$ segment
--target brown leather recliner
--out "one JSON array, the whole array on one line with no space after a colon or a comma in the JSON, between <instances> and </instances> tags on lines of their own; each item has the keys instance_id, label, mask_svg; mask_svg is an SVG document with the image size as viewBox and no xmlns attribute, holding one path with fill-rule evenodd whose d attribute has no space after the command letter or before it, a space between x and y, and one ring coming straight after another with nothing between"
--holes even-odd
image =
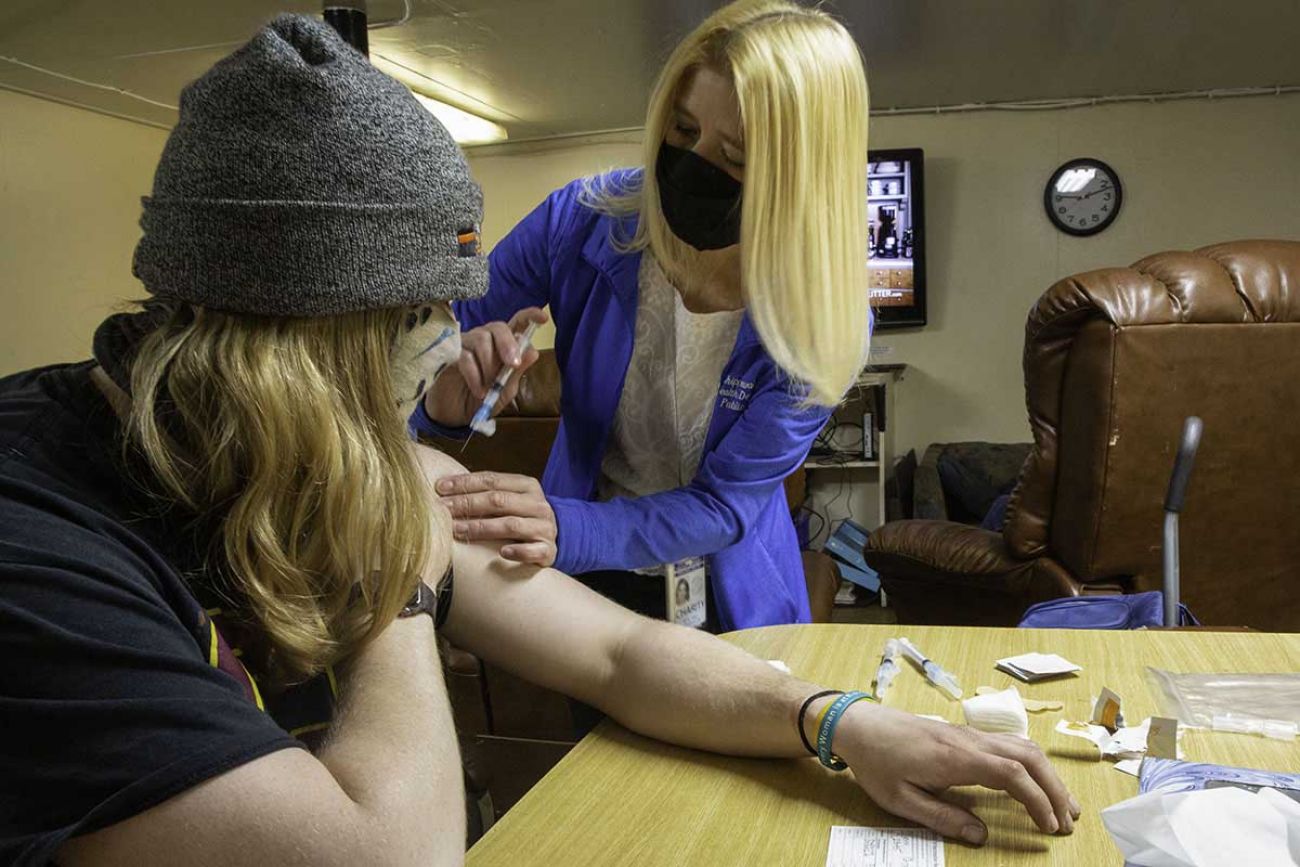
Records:
<instances>
[{"instance_id":1,"label":"brown leather recliner","mask_svg":"<svg viewBox=\"0 0 1300 867\"><path fill-rule=\"evenodd\" d=\"M1019 476L1001 534L935 520L888 523L870 537L865 559L877 571L901 622L1014 626L1030 603L1067 595L1160 589L1163 502L1184 417L1200 415L1205 428L1181 519L1182 599L1204 624L1248 626L1268 631L1300 631L1300 241L1243 241L1147 257L1130 267L1092 271L1057 282L1034 306L1027 321L1024 354L1026 400L1035 444Z\"/></svg>"}]
</instances>

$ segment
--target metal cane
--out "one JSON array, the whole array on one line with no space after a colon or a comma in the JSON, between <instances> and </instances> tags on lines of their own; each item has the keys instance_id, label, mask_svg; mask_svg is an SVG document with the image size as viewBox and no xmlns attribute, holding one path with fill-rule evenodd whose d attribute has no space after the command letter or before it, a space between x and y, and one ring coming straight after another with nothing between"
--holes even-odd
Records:
<instances>
[{"instance_id":1,"label":"metal cane","mask_svg":"<svg viewBox=\"0 0 1300 867\"><path fill-rule=\"evenodd\" d=\"M1185 419L1181 440L1164 504L1165 513L1163 535L1164 626L1169 627L1179 626L1180 588L1179 542L1179 518L1203 428L1202 420L1194 415Z\"/></svg>"}]
</instances>

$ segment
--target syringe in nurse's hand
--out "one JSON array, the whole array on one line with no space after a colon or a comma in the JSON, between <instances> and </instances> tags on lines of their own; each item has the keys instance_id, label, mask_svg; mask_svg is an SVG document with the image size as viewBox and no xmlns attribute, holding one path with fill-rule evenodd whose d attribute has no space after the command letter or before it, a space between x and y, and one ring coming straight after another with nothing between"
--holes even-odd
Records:
<instances>
[{"instance_id":1,"label":"syringe in nurse's hand","mask_svg":"<svg viewBox=\"0 0 1300 867\"><path fill-rule=\"evenodd\" d=\"M491 436L495 433L496 425L492 416L492 412L505 388L516 371L515 367L505 365L501 369L479 408L471 419L469 426L472 432L480 433L486 436ZM533 335L538 325L536 321L530 321L522 335L517 338L518 356L520 360L530 347Z\"/></svg>"}]
</instances>

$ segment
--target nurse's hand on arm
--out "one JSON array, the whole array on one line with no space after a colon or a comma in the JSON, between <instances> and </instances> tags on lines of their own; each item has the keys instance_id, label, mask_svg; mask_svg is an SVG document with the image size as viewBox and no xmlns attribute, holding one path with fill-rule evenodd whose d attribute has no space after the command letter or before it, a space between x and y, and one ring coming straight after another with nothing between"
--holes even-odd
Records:
<instances>
[{"instance_id":1,"label":"nurse's hand on arm","mask_svg":"<svg viewBox=\"0 0 1300 867\"><path fill-rule=\"evenodd\" d=\"M435 488L453 517L453 535L459 542L504 542L497 553L505 560L542 566L552 566L556 560L558 531L554 512L537 480L525 475L489 472L479 472L451 476L441 479Z\"/></svg>"},{"instance_id":2,"label":"nurse's hand on arm","mask_svg":"<svg viewBox=\"0 0 1300 867\"><path fill-rule=\"evenodd\" d=\"M436 488L455 520L454 532L458 541L495 543L504 559L559 568L574 574L599 569L625 569L712 552L734 543L785 478L800 465L830 410L805 407L780 384L771 384L751 399L750 405L713 452L705 457L695 478L689 485L641 497L592 502L563 498L548 499L532 477L503 473L481 472L444 479ZM559 525L565 527L564 549L560 550Z\"/></svg>"},{"instance_id":3,"label":"nurse's hand on arm","mask_svg":"<svg viewBox=\"0 0 1300 867\"><path fill-rule=\"evenodd\" d=\"M456 428L467 426L504 364L515 367L517 371L503 391L493 414L499 413L512 402L517 394L521 379L520 374L537 361L540 353L532 347L520 355L517 338L532 321L543 325L550 317L539 307L527 307L516 312L508 322L496 321L486 323L463 333L461 338L462 350L457 364L443 372L427 392L425 398L425 409L432 420L445 427Z\"/></svg>"}]
</instances>

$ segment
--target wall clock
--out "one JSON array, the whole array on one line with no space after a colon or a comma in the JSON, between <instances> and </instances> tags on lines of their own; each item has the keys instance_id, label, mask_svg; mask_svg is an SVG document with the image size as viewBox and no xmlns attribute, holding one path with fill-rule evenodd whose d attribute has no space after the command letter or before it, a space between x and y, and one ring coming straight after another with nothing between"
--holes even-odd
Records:
<instances>
[{"instance_id":1,"label":"wall clock","mask_svg":"<svg viewBox=\"0 0 1300 867\"><path fill-rule=\"evenodd\" d=\"M1118 215L1122 204L1122 189L1118 174L1107 164L1099 160L1088 158L1078 158L1066 162L1053 173L1044 190L1044 204L1048 217L1057 228L1066 233L1077 236L1089 236L1100 232L1112 224Z\"/></svg>"}]
</instances>

